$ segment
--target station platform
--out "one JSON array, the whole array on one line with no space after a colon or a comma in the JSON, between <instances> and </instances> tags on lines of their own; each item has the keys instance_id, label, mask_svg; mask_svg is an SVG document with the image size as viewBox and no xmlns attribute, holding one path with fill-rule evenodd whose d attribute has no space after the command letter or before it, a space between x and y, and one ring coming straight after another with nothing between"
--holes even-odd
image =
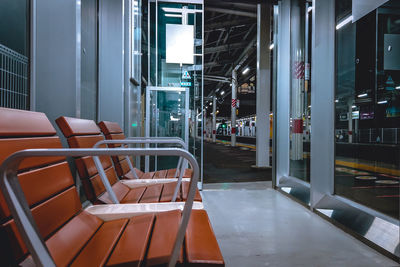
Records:
<instances>
[{"instance_id":1,"label":"station platform","mask_svg":"<svg viewBox=\"0 0 400 267\"><path fill-rule=\"evenodd\" d=\"M257 182L245 183L219 183L205 184L204 189L201 193L215 233L227 266L234 267L249 266L325 266L364 266L399 266L399 264L380 254L376 251L328 222L298 203L293 201L283 194L271 188L271 182Z\"/></svg>"},{"instance_id":2,"label":"station platform","mask_svg":"<svg viewBox=\"0 0 400 267\"><path fill-rule=\"evenodd\" d=\"M204 142L204 183L213 183L236 182L268 181L271 181L272 177L272 169L260 169L260 170L250 167L255 164L255 150L250 148L246 144L240 145L239 143L237 147L231 147L229 143L220 141L216 143Z\"/></svg>"}]
</instances>

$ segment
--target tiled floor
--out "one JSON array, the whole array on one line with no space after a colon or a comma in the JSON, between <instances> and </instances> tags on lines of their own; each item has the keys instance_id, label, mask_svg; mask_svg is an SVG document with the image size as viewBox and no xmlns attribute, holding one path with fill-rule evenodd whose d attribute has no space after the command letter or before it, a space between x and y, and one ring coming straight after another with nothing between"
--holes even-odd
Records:
<instances>
[{"instance_id":1,"label":"tiled floor","mask_svg":"<svg viewBox=\"0 0 400 267\"><path fill-rule=\"evenodd\" d=\"M255 182L251 183L231 183L205 184L203 192L203 201L208 213L223 254L227 266L307 266L399 266L400 265L377 252L300 205L277 191L273 190L270 182Z\"/></svg>"}]
</instances>

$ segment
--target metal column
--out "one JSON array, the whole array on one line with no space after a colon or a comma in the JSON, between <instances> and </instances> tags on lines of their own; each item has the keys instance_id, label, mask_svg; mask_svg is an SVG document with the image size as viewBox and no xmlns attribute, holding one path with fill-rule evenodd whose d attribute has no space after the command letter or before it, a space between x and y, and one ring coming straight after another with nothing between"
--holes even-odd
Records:
<instances>
[{"instance_id":1,"label":"metal column","mask_svg":"<svg viewBox=\"0 0 400 267\"><path fill-rule=\"evenodd\" d=\"M257 5L257 70L256 101L256 113L257 117L256 126L256 167L270 167L270 162L269 157L270 153L269 140L270 126L269 122L271 86L270 85L271 74L270 67L270 54L269 50L270 38L270 9L268 4L264 3Z\"/></svg>"},{"instance_id":2,"label":"metal column","mask_svg":"<svg viewBox=\"0 0 400 267\"><path fill-rule=\"evenodd\" d=\"M236 146L236 105L231 104L231 146ZM232 102L236 100L237 96L236 88L237 86L237 71L235 68L232 72L232 95L231 93L232 98Z\"/></svg>"},{"instance_id":3,"label":"metal column","mask_svg":"<svg viewBox=\"0 0 400 267\"><path fill-rule=\"evenodd\" d=\"M352 116L353 108L353 101L351 98L348 103L348 143L352 143L353 141L353 120Z\"/></svg>"},{"instance_id":4,"label":"metal column","mask_svg":"<svg viewBox=\"0 0 400 267\"><path fill-rule=\"evenodd\" d=\"M292 73L291 92L291 108L292 128L292 139L291 160L303 160L303 113L304 107L303 103L304 95L304 21L302 21L301 16L302 9L300 7L300 0L291 0L291 62Z\"/></svg>"},{"instance_id":5,"label":"metal column","mask_svg":"<svg viewBox=\"0 0 400 267\"><path fill-rule=\"evenodd\" d=\"M215 144L216 140L216 97L214 94L213 99L213 111L212 115L213 113L212 122L212 140Z\"/></svg>"}]
</instances>

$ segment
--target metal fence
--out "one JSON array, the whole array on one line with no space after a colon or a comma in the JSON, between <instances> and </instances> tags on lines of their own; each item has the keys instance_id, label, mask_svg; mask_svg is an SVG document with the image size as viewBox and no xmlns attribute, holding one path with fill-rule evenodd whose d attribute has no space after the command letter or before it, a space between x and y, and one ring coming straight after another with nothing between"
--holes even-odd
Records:
<instances>
[{"instance_id":1,"label":"metal fence","mask_svg":"<svg viewBox=\"0 0 400 267\"><path fill-rule=\"evenodd\" d=\"M395 144L400 144L400 128L369 128L367 129L359 129L358 131L354 131L353 136L353 142L358 143L372 143ZM348 129L337 129L336 132L337 135L341 134L344 135L344 141L346 141L348 137L347 132L348 134Z\"/></svg>"},{"instance_id":2,"label":"metal fence","mask_svg":"<svg viewBox=\"0 0 400 267\"><path fill-rule=\"evenodd\" d=\"M0 107L5 107L19 109L29 109L29 101L28 78L28 58L1 44L0 45Z\"/></svg>"}]
</instances>

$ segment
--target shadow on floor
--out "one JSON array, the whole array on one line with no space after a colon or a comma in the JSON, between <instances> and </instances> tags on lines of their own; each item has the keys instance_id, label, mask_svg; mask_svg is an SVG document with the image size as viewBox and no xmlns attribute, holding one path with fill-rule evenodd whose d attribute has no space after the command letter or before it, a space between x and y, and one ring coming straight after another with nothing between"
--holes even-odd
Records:
<instances>
[{"instance_id":1,"label":"shadow on floor","mask_svg":"<svg viewBox=\"0 0 400 267\"><path fill-rule=\"evenodd\" d=\"M258 170L250 167L255 164L256 152L253 150L237 147L233 148L228 145L220 144L215 144L207 142L204 142L204 182L209 183L243 182L262 181L271 181L272 175L272 169L266 169Z\"/></svg>"}]
</instances>

